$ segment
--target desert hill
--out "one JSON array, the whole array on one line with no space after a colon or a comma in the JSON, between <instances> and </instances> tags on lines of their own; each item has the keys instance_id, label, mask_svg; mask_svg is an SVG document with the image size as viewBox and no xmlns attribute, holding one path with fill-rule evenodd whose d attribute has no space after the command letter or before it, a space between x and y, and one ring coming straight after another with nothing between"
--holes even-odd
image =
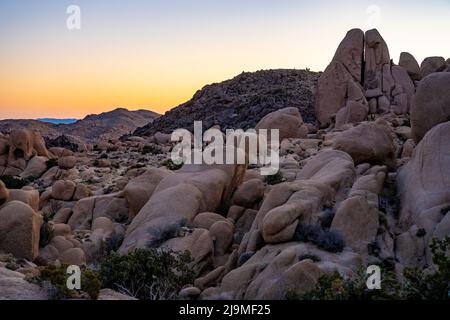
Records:
<instances>
[{"instance_id":1,"label":"desert hill","mask_svg":"<svg viewBox=\"0 0 450 320\"><path fill-rule=\"evenodd\" d=\"M196 92L192 99L171 110L151 123L135 131L133 135L142 136L147 136L157 132L170 133L178 128L191 129L195 120L202 120L205 128L211 127L212 125L219 124L223 130L229 129L247 129L255 126L262 117L276 110L288 107L297 107L306 122L313 123L315 119L314 111L315 91L320 73L304 70L278 69L276 70L265 70L254 72L244 72L230 80L208 85Z\"/></svg>"},{"instance_id":2,"label":"desert hill","mask_svg":"<svg viewBox=\"0 0 450 320\"><path fill-rule=\"evenodd\" d=\"M48 138L53 139L63 135L73 136L80 139L85 142L92 142L107 141L111 139L115 139L134 130L139 127L149 123L159 116L156 112L145 110L130 111L123 108L119 108L114 110L96 115L95 114L86 116L85 118L72 124L57 124L47 123L37 120L16 119L0 121L0 132L6 133L10 131L14 128L24 128L39 131L42 136Z\"/></svg>"}]
</instances>

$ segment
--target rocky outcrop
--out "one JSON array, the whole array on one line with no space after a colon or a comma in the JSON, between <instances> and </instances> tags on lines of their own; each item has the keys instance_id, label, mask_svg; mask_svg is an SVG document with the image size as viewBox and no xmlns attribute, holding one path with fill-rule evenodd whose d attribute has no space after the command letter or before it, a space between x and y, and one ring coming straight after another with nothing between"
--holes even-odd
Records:
<instances>
[{"instance_id":1,"label":"rocky outcrop","mask_svg":"<svg viewBox=\"0 0 450 320\"><path fill-rule=\"evenodd\" d=\"M335 271L347 276L352 276L361 263L357 255L351 252L346 252L339 254L334 254L323 251L309 244L290 242L276 245L268 245L262 248L241 266L233 270L225 275L219 286L203 291L201 298L206 299L224 298L229 299L285 299L288 292L305 292L315 287L320 276L331 273Z\"/></svg>"},{"instance_id":2,"label":"rocky outcrop","mask_svg":"<svg viewBox=\"0 0 450 320\"><path fill-rule=\"evenodd\" d=\"M9 138L9 154L8 161L13 162L20 158L24 158L27 162L33 155L49 157L48 152L46 148L45 143L39 133L35 131L31 131L24 129L15 129L10 132Z\"/></svg>"},{"instance_id":3,"label":"rocky outcrop","mask_svg":"<svg viewBox=\"0 0 450 320\"><path fill-rule=\"evenodd\" d=\"M0 206L1 206L9 200L9 191L6 187L4 183L0 180Z\"/></svg>"},{"instance_id":4,"label":"rocky outcrop","mask_svg":"<svg viewBox=\"0 0 450 320\"><path fill-rule=\"evenodd\" d=\"M416 147L414 154L409 163L404 166L400 171L398 177L398 185L400 193L402 205L401 214L401 220L404 226L409 226L417 220L422 212L437 206L450 203L450 156L449 152L450 148L450 122L446 122L436 126L430 130Z\"/></svg>"},{"instance_id":5,"label":"rocky outcrop","mask_svg":"<svg viewBox=\"0 0 450 320\"><path fill-rule=\"evenodd\" d=\"M417 91L414 97L411 112L411 125L412 135L415 141L419 142L429 130L440 123L445 122L450 120L450 73L446 72L436 73L431 74L422 80L418 86Z\"/></svg>"},{"instance_id":6,"label":"rocky outcrop","mask_svg":"<svg viewBox=\"0 0 450 320\"><path fill-rule=\"evenodd\" d=\"M364 35L362 31L358 29L352 29L347 34L339 46L329 66L325 69L324 73L320 76L318 83L315 108L317 121L321 127L325 127L331 123L331 117L346 105L347 97L352 95L356 97L361 96L358 91L358 87L355 83L361 83L362 79L362 73L364 46Z\"/></svg>"},{"instance_id":7,"label":"rocky outcrop","mask_svg":"<svg viewBox=\"0 0 450 320\"><path fill-rule=\"evenodd\" d=\"M429 246L433 238L441 239L450 234L450 221L449 217L450 199L450 153L450 122L446 122L436 126L428 132L417 146L413 156L408 164L400 170L397 180L401 204L401 208L399 224L403 231L396 239L396 255L401 264L407 266L418 266L422 267L432 264L432 260Z\"/></svg>"},{"instance_id":8,"label":"rocky outcrop","mask_svg":"<svg viewBox=\"0 0 450 320\"><path fill-rule=\"evenodd\" d=\"M334 149L343 151L351 155L356 164L366 162L374 164L386 164L392 166L394 165L395 147L393 140L393 135L390 129L386 125L370 122L366 122L355 127L345 131L336 136L332 145Z\"/></svg>"},{"instance_id":9,"label":"rocky outcrop","mask_svg":"<svg viewBox=\"0 0 450 320\"><path fill-rule=\"evenodd\" d=\"M387 45L377 30L362 31L355 28L348 33L319 82L318 119L322 128L308 122L312 109L305 110L315 86L316 75L307 71L280 70L243 74L232 80L209 86L196 94L193 100L142 129L143 135L105 141L105 135L80 150L77 140L63 138L50 141L63 144L47 149L39 135L27 129L0 135L0 175L6 172L18 177L1 177L0 188L0 298L48 298L44 289L26 282L29 278L39 279L39 272L49 265L101 266L104 257L113 251L123 255L139 248L152 248L176 253L189 252L193 261L184 267L194 270L195 277L189 284L175 288L174 293L185 299L286 299L289 293L303 294L317 287L321 276L338 274L345 279L357 279L362 286L360 271L371 265L381 266L383 274L389 269L401 280L402 270L408 266L422 268L424 272L435 271L429 246L434 238L442 239L450 233L450 122L447 115L449 90L446 74L434 72L422 79L416 60L409 53L401 53L399 67L391 61ZM185 165L180 168L170 160L172 148L169 131L193 120L204 120L204 129L211 127L223 130L233 127L280 130L280 150L279 173L264 177L259 164L223 165ZM86 117L93 128L103 117L110 120L110 131L117 125L109 115ZM99 295L105 299L128 299L106 288ZM119 110L111 116L123 117L127 113ZM340 280L333 281L332 286L341 286Z\"/></svg>"},{"instance_id":10,"label":"rocky outcrop","mask_svg":"<svg viewBox=\"0 0 450 320\"><path fill-rule=\"evenodd\" d=\"M50 156L44 141L39 132L25 129L18 129L16 128L10 132L8 136L1 137L0 142L0 175L21 175L24 177L33 177L38 179L46 169L45 163Z\"/></svg>"},{"instance_id":11,"label":"rocky outcrop","mask_svg":"<svg viewBox=\"0 0 450 320\"><path fill-rule=\"evenodd\" d=\"M19 129L15 128L8 135L0 137L0 175L20 176L24 178L39 178L47 169L46 161L53 156L47 149L44 141L39 132L25 129Z\"/></svg>"},{"instance_id":12,"label":"rocky outcrop","mask_svg":"<svg viewBox=\"0 0 450 320\"><path fill-rule=\"evenodd\" d=\"M425 58L423 62L421 64L420 69L421 77L424 78L430 74L432 73L444 71L447 67L445 59L442 57L432 56L434 57L429 57Z\"/></svg>"},{"instance_id":13,"label":"rocky outcrop","mask_svg":"<svg viewBox=\"0 0 450 320\"><path fill-rule=\"evenodd\" d=\"M290 107L278 110L269 114L262 118L256 126L255 130L265 129L269 132L267 133L270 134L270 130L274 129L279 130L279 137L280 141L286 138L305 138L308 132L308 128L303 122L303 120L297 108Z\"/></svg>"},{"instance_id":14,"label":"rocky outcrop","mask_svg":"<svg viewBox=\"0 0 450 320\"><path fill-rule=\"evenodd\" d=\"M150 198L159 183L166 177L172 173L167 170L153 168L148 170L143 174L131 180L127 185L124 190L124 196L128 203L130 210L130 219L133 219L142 208L147 202Z\"/></svg>"},{"instance_id":15,"label":"rocky outcrop","mask_svg":"<svg viewBox=\"0 0 450 320\"><path fill-rule=\"evenodd\" d=\"M237 186L241 183L245 172L245 166L241 165L186 165L175 174L167 176L158 185L150 199L139 212L128 228L125 239L120 249L121 252L127 252L135 248L150 246L161 241L161 236L171 232L167 230L179 228L185 224L192 222L197 214L203 212L215 212L221 204L230 201L232 194Z\"/></svg>"},{"instance_id":16,"label":"rocky outcrop","mask_svg":"<svg viewBox=\"0 0 450 320\"><path fill-rule=\"evenodd\" d=\"M379 199L378 195L382 191L387 172L386 167L378 166L374 166L357 179L349 193L348 198L343 201L337 208L336 214L333 219L331 226L331 230L337 231L343 236L345 244L357 252L364 254L368 254L368 245L374 242L378 233L379 227Z\"/></svg>"},{"instance_id":17,"label":"rocky outcrop","mask_svg":"<svg viewBox=\"0 0 450 320\"><path fill-rule=\"evenodd\" d=\"M11 253L15 256L32 260L37 257L39 250L39 244L41 220L40 216L28 205L19 201L11 201L0 207L0 250L7 253Z\"/></svg>"},{"instance_id":18,"label":"rocky outcrop","mask_svg":"<svg viewBox=\"0 0 450 320\"><path fill-rule=\"evenodd\" d=\"M114 221L127 221L129 209L126 200L117 194L111 194L107 195L97 196L84 198L76 203L73 208L73 212L67 223L70 225L73 230L90 230L95 219L102 217L106 217Z\"/></svg>"},{"instance_id":19,"label":"rocky outcrop","mask_svg":"<svg viewBox=\"0 0 450 320\"><path fill-rule=\"evenodd\" d=\"M403 52L400 58L400 65L394 65L391 60L387 44L376 29L369 30L364 34L360 29L354 29L349 31L339 46L333 59L318 81L317 96L315 109L319 126L323 128L331 125L334 116L337 129L348 123L358 123L365 120L368 114L386 113L391 112L398 114L407 114L410 108L412 97L415 91L414 81L420 77L417 63L411 54Z\"/></svg>"},{"instance_id":20,"label":"rocky outcrop","mask_svg":"<svg viewBox=\"0 0 450 320\"><path fill-rule=\"evenodd\" d=\"M25 169L20 175L20 176L25 178L29 177L38 178L42 176L47 170L47 166L46 163L48 160L48 158L40 156L35 156L29 161Z\"/></svg>"},{"instance_id":21,"label":"rocky outcrop","mask_svg":"<svg viewBox=\"0 0 450 320\"><path fill-rule=\"evenodd\" d=\"M290 241L293 237L298 224L306 224L317 223L320 214L325 206L329 205L335 200L344 197L345 190L352 184L355 177L353 161L347 154L339 151L325 151L311 158L299 174L297 181L275 185L264 200L251 228L242 241L239 251L243 253L256 251L262 242L267 243L277 243Z\"/></svg>"},{"instance_id":22,"label":"rocky outcrop","mask_svg":"<svg viewBox=\"0 0 450 320\"><path fill-rule=\"evenodd\" d=\"M50 294L47 290L36 284L31 283L25 280L25 275L21 273L4 268L0 266L0 300L47 300L50 298Z\"/></svg>"},{"instance_id":23,"label":"rocky outcrop","mask_svg":"<svg viewBox=\"0 0 450 320\"><path fill-rule=\"evenodd\" d=\"M399 62L399 66L403 67L407 72L411 79L417 81L421 79L420 67L417 61L414 57L414 56L407 52L402 52L400 55Z\"/></svg>"}]
</instances>

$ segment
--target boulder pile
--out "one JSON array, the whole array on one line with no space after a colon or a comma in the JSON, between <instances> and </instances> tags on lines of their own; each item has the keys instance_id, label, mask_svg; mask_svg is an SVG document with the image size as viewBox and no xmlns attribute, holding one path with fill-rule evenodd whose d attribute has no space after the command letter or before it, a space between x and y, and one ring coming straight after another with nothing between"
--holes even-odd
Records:
<instances>
[{"instance_id":1,"label":"boulder pile","mask_svg":"<svg viewBox=\"0 0 450 320\"><path fill-rule=\"evenodd\" d=\"M353 29L348 32L327 68L318 80L315 109L306 110L303 102L302 107L275 99L289 79L296 79L289 89L296 83L311 84L306 73L283 71L270 76L271 92L260 96L268 98L254 107L249 106L247 92L271 73L261 72L255 78L245 73L221 86L213 85L196 94L195 102L208 104L219 99L222 107L207 115L210 110L202 110L210 125L223 130L233 123L254 126L256 130L279 130L280 147L279 172L264 177L260 164L177 164L170 160L174 145L165 129L173 127L166 120L202 107L198 104L185 106L172 112L170 117L156 121L156 128L144 127L145 136L127 136L122 139L103 140L88 148L70 150L60 146L48 147L38 132L18 128L0 137L0 299L47 299L51 297L46 287L35 284L45 268L74 265L99 271L107 259L119 259L148 250L153 260L156 252L170 252L170 257L188 253L189 258L182 267L193 273L187 284L174 288L172 297L187 299L286 299L289 293L302 294L317 288L324 276L338 275L346 280L359 279L359 273L370 265L378 265L392 273L401 282L404 268L416 267L426 273L435 271L431 243L450 235L450 63L439 57L426 58L420 65L410 53L402 52L397 66L391 59L387 45L378 31ZM137 294L130 288L101 288L98 299L133 299ZM230 103L238 100L245 112L235 117ZM318 123L309 121L314 110ZM224 125L214 122L214 113ZM145 286L151 287L154 276Z\"/></svg>"}]
</instances>

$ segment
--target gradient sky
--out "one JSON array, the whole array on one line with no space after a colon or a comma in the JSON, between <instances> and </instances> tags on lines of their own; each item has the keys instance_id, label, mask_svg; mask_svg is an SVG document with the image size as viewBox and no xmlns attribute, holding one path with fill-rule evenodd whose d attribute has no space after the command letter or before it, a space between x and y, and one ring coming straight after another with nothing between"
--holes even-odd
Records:
<instances>
[{"instance_id":1,"label":"gradient sky","mask_svg":"<svg viewBox=\"0 0 450 320\"><path fill-rule=\"evenodd\" d=\"M450 58L450 0L350 1L236 0L30 0L0 0L0 118L74 117L79 118L91 113L97 113L117 107L142 108L163 112L191 98L196 90L209 83L222 81L245 71L279 68L307 68L320 71L326 67L347 30L356 27L364 29L376 26L388 44L392 58L397 62L401 51L410 51L420 63L426 56L438 55ZM66 28L66 9L71 3L81 7L81 31L71 31ZM368 13L368 8L374 5L379 9L379 15Z\"/></svg>"}]
</instances>

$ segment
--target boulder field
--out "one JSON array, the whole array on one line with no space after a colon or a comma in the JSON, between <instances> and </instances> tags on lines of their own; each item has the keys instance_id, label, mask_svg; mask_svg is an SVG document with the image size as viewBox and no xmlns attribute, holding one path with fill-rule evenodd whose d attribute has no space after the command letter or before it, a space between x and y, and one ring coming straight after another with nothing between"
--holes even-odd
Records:
<instances>
[{"instance_id":1,"label":"boulder field","mask_svg":"<svg viewBox=\"0 0 450 320\"><path fill-rule=\"evenodd\" d=\"M149 248L176 253L189 252L191 259L188 266L195 273L190 284L176 288L176 296L188 299L286 299L288 293L305 293L317 287L322 276L337 274L346 279L355 279L360 271L369 265L389 265L400 281L402 269L415 266L426 272L433 271L431 242L450 235L450 85L449 60L439 57L428 57L420 65L411 53L401 52L398 64L394 63L386 42L377 30L352 29L346 34L325 71L321 73L314 91L316 96L313 111L284 103L260 113L259 119L238 119L240 123L255 124L255 130L280 130L280 157L278 174L261 176L260 165L236 164L175 164L170 157L174 145L169 134L151 129L151 124L139 131L146 134L102 141L90 147L75 151L47 144L38 131L19 128L0 134L0 299L50 299L50 294L46 288L30 281L30 274L37 276L45 266L76 265L97 270L112 251L121 257ZM130 291L117 292L103 287L98 299L132 299ZM283 70L279 75L282 85L291 73ZM242 75L237 83L244 86L249 75ZM217 95L219 85L204 90ZM211 127L226 130L220 124L210 121ZM161 126L167 122L163 116L155 123ZM195 113L201 106L197 104L189 110ZM195 101L205 99L199 92ZM223 89L220 93L225 100L227 92ZM191 116L207 114L208 109ZM233 85L233 92L241 92Z\"/></svg>"}]
</instances>

